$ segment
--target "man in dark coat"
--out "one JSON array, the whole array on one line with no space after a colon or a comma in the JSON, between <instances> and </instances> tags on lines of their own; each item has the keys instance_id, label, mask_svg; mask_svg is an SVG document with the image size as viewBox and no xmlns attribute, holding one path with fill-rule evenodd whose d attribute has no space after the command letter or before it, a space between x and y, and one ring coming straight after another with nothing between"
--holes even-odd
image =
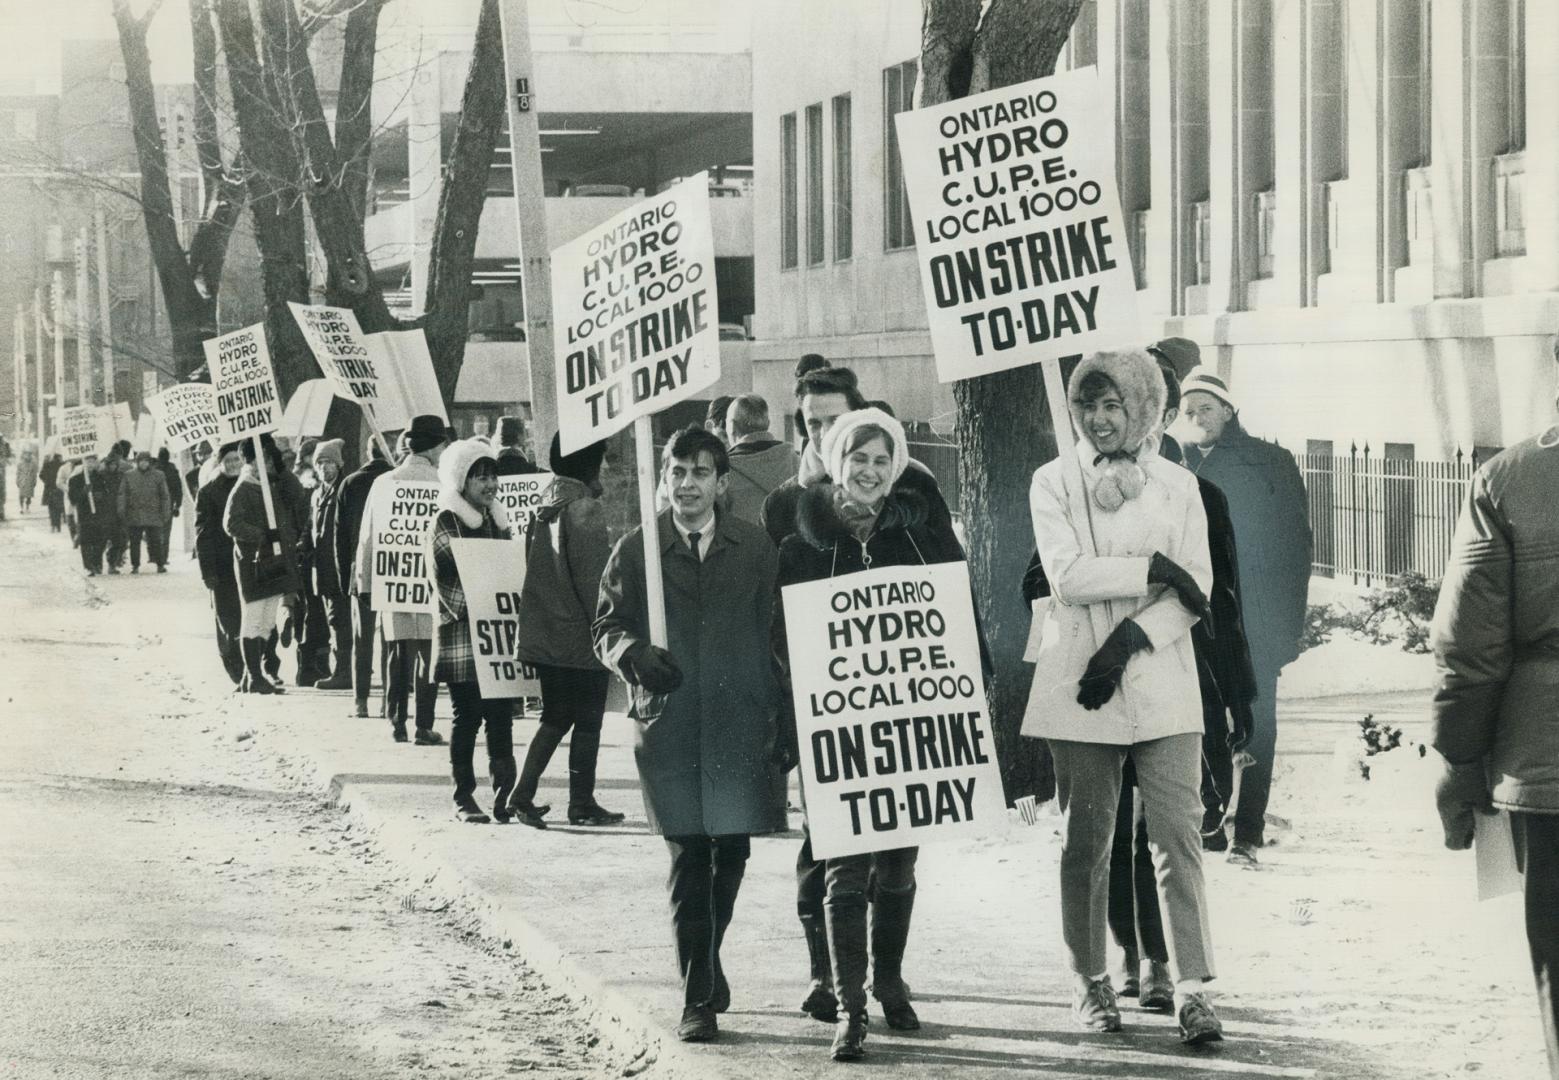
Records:
<instances>
[{"instance_id":1,"label":"man in dark coat","mask_svg":"<svg viewBox=\"0 0 1559 1080\"><path fill-rule=\"evenodd\" d=\"M500 447L497 460L498 475L502 477L516 475L531 475L540 471L533 461L525 456L522 446L524 436L523 421L518 417L505 416L499 418L497 435Z\"/></svg>"},{"instance_id":2,"label":"man in dark coat","mask_svg":"<svg viewBox=\"0 0 1559 1080\"><path fill-rule=\"evenodd\" d=\"M158 452L156 467L163 475L169 491L171 502L171 516L164 526L162 541L162 551L165 562L169 556L171 540L172 519L180 516L180 511L184 496L184 484L178 468L170 459L170 453L167 447L161 447Z\"/></svg>"},{"instance_id":3,"label":"man in dark coat","mask_svg":"<svg viewBox=\"0 0 1559 1080\"><path fill-rule=\"evenodd\" d=\"M1297 658L1306 615L1312 546L1305 490L1294 458L1282 447L1248 435L1239 421L1237 401L1222 378L1205 368L1196 368L1182 382L1183 409L1196 433L1196 444L1185 448L1186 465L1217 486L1227 499L1235 534L1245 625L1257 687L1253 706L1254 736L1248 749L1257 761L1244 770L1229 860L1252 866L1262 844L1275 755L1277 682L1283 667Z\"/></svg>"},{"instance_id":4,"label":"man in dark coat","mask_svg":"<svg viewBox=\"0 0 1559 1080\"><path fill-rule=\"evenodd\" d=\"M392 464L384 460L377 440L369 440L367 463L343 480L339 494L335 538L335 565L348 592L352 592L355 558L366 505L375 480L391 470ZM368 716L368 698L372 680L376 619L369 596L355 594L355 619L353 629L353 685L357 717ZM381 649L379 668L383 682L387 661Z\"/></svg>"},{"instance_id":5,"label":"man in dark coat","mask_svg":"<svg viewBox=\"0 0 1559 1080\"><path fill-rule=\"evenodd\" d=\"M692 426L674 435L665 452L661 477L672 506L657 518L657 543L664 582L667 649L651 644L641 528L631 531L617 543L603 575L593 633L596 655L634 688L630 715L635 721L635 754L650 828L664 836L672 857L669 886L672 921L684 995L684 1012L677 1034L685 1041L707 1041L719 1035L715 1016L730 1004L730 992L719 963L719 946L731 919L750 849L750 835L785 828L784 776L772 761L780 690L768 640L777 562L776 552L757 527L715 509L726 483L728 461L724 444L707 429Z\"/></svg>"},{"instance_id":6,"label":"man in dark coat","mask_svg":"<svg viewBox=\"0 0 1559 1080\"><path fill-rule=\"evenodd\" d=\"M1520 441L1482 466L1469 486L1435 610L1431 638L1439 679L1433 703L1433 744L1446 763L1435 794L1447 847L1459 851L1473 844L1477 815L1494 810L1508 811L1523 885L1526 927L1551 1075L1559 1080L1559 714L1554 687L1559 686L1559 488L1559 428L1557 424L1538 437Z\"/></svg>"},{"instance_id":7,"label":"man in dark coat","mask_svg":"<svg viewBox=\"0 0 1559 1080\"><path fill-rule=\"evenodd\" d=\"M118 497L124 474L133 468L127 459L132 446L126 439L114 444L99 466L113 496L113 503L105 513L103 508L99 508L99 519L105 539L106 549L105 556L109 574L119 574L125 559L128 547L128 532L122 516L117 509Z\"/></svg>"},{"instance_id":8,"label":"man in dark coat","mask_svg":"<svg viewBox=\"0 0 1559 1080\"><path fill-rule=\"evenodd\" d=\"M243 463L239 443L224 444L218 451L220 468L207 482L199 487L195 499L195 548L202 579L210 594L214 616L217 648L225 669L235 686L241 683L245 669L241 643L242 604L234 565L233 542L223 527L223 518L229 497L238 480Z\"/></svg>"},{"instance_id":9,"label":"man in dark coat","mask_svg":"<svg viewBox=\"0 0 1559 1080\"><path fill-rule=\"evenodd\" d=\"M334 647L334 661L326 665L323 658L318 663L331 672L330 677L315 683L317 689L338 690L352 688L352 615L338 561L337 533L339 525L340 495L344 483L342 439L331 439L318 442L313 455L313 463L318 482L312 496L310 524L314 556L312 585L322 607L321 616Z\"/></svg>"},{"instance_id":10,"label":"man in dark coat","mask_svg":"<svg viewBox=\"0 0 1559 1080\"><path fill-rule=\"evenodd\" d=\"M729 510L752 523L761 523L763 503L771 492L795 476L799 466L799 454L789 445L774 438L769 429L769 408L764 398L755 394L745 394L732 399L726 414L726 438L731 464L730 485L727 496Z\"/></svg>"},{"instance_id":11,"label":"man in dark coat","mask_svg":"<svg viewBox=\"0 0 1559 1080\"><path fill-rule=\"evenodd\" d=\"M107 463L101 463L95 454L85 455L81 466L71 476L68 483L68 498L75 510L78 532L78 544L84 566L89 576L96 576L102 571L104 547L118 518L115 504L117 497L117 470ZM110 567L110 572L118 571Z\"/></svg>"}]
</instances>

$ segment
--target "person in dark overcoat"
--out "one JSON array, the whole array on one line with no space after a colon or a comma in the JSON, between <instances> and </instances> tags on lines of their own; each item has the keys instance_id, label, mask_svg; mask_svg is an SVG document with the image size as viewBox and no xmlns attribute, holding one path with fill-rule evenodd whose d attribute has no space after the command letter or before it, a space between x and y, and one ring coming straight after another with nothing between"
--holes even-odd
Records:
<instances>
[{"instance_id":1,"label":"person in dark overcoat","mask_svg":"<svg viewBox=\"0 0 1559 1080\"><path fill-rule=\"evenodd\" d=\"M136 455L135 464L122 478L118 496L118 511L126 527L132 573L138 573L142 540L144 536L149 561L157 565L159 573L166 571L167 554L163 539L164 526L172 517L172 499L162 472L154 467L151 455L143 450Z\"/></svg>"},{"instance_id":2,"label":"person in dark overcoat","mask_svg":"<svg viewBox=\"0 0 1559 1080\"><path fill-rule=\"evenodd\" d=\"M750 849L750 835L780 831L786 826L784 774L772 760L779 689L770 649L770 621L776 569L776 551L758 527L715 509L726 483L728 460L724 444L708 430L691 426L673 436L663 455L662 480L672 506L656 518L656 540L664 581L667 648L651 644L641 529L633 529L616 544L602 578L593 632L596 655L632 687L635 754L650 829L664 836L671 854L670 904L685 1005L678 1035L685 1041L706 1041L719 1035L715 1015L729 1006L730 995L717 954L733 912Z\"/></svg>"},{"instance_id":3,"label":"person in dark overcoat","mask_svg":"<svg viewBox=\"0 0 1559 1080\"><path fill-rule=\"evenodd\" d=\"M322 607L322 618L333 646L333 660L319 660L318 667L331 673L314 684L318 690L343 690L352 688L352 614L344 586L346 580L339 565L340 547L337 541L341 495L345 478L343 470L343 439L319 441L314 450L313 465L318 482L311 495L310 526L313 556L312 570L314 591ZM329 648L321 642L321 655Z\"/></svg>"},{"instance_id":4,"label":"person in dark overcoat","mask_svg":"<svg viewBox=\"0 0 1559 1080\"><path fill-rule=\"evenodd\" d=\"M75 470L68 480L68 498L75 512L78 544L84 566L89 576L96 576L103 570L104 550L114 524L118 519L115 503L117 496L117 470L110 471L112 466L100 462L96 454L85 455L80 467Z\"/></svg>"},{"instance_id":5,"label":"person in dark overcoat","mask_svg":"<svg viewBox=\"0 0 1559 1080\"><path fill-rule=\"evenodd\" d=\"M267 646L276 633L277 615L283 605L296 611L296 598L301 585L297 556L300 540L294 500L287 497L286 475L270 468L276 461L276 446L268 435L260 437L267 457L267 476L276 526L271 527L256 461L256 439L244 440L240 447L245 463L230 494L222 525L234 542L235 567L243 605L240 632L246 674L242 686L246 693L281 694L281 688L266 678Z\"/></svg>"},{"instance_id":6,"label":"person in dark overcoat","mask_svg":"<svg viewBox=\"0 0 1559 1080\"><path fill-rule=\"evenodd\" d=\"M156 467L163 475L169 491L171 502L171 516L164 525L162 541L162 550L166 561L171 550L172 519L179 517L184 496L183 480L177 465L172 462L169 449L165 446L158 450Z\"/></svg>"},{"instance_id":7,"label":"person in dark overcoat","mask_svg":"<svg viewBox=\"0 0 1559 1080\"><path fill-rule=\"evenodd\" d=\"M42 490L42 498L48 512L51 532L62 532L63 510L64 498L55 485L63 460L58 453L47 455L40 468L39 479Z\"/></svg>"},{"instance_id":8,"label":"person in dark overcoat","mask_svg":"<svg viewBox=\"0 0 1559 1080\"><path fill-rule=\"evenodd\" d=\"M927 501L915 490L896 486L909 465L904 429L893 417L873 407L840 415L821 440L820 453L834 482L806 487L797 504L797 531L781 544L772 628L777 660L789 671L783 600L783 587L888 566L963 561L962 549L929 526ZM868 950L868 896L871 900L870 941L873 991L890 1028L915 1031L920 1025L902 978L902 960L907 944L916 889L915 866L919 848L910 847L825 860L826 895L824 906L834 993L840 1010L831 1052L835 1060L857 1060L864 1055ZM786 694L781 716L782 764L793 767L798 752L793 704Z\"/></svg>"},{"instance_id":9,"label":"person in dark overcoat","mask_svg":"<svg viewBox=\"0 0 1559 1080\"><path fill-rule=\"evenodd\" d=\"M245 667L241 643L242 602L238 589L232 539L223 528L223 519L229 497L238 480L243 463L239 443L233 442L221 446L217 455L221 467L197 490L195 498L195 549L203 582L210 593L218 652L227 673L235 686L241 685Z\"/></svg>"},{"instance_id":10,"label":"person in dark overcoat","mask_svg":"<svg viewBox=\"0 0 1559 1080\"><path fill-rule=\"evenodd\" d=\"M1257 849L1262 846L1275 757L1277 685L1282 668L1297 658L1305 620L1312 554L1312 540L1305 489L1294 457L1280 446L1251 436L1240 423L1237 402L1224 379L1204 368L1196 368L1182 382L1183 407L1196 439L1184 448L1187 467L1216 485L1227 499L1236 539L1247 636L1257 685L1253 706L1254 736L1248 749L1257 761L1243 771L1240 802L1235 811L1229 861L1254 866Z\"/></svg>"},{"instance_id":11,"label":"person in dark overcoat","mask_svg":"<svg viewBox=\"0 0 1559 1080\"><path fill-rule=\"evenodd\" d=\"M384 459L377 440L370 439L367 450L368 462L343 480L339 496L335 540L335 563L345 590L352 599L353 620L352 639L353 658L352 679L356 716L368 717L368 699L372 680L377 624L377 619L368 594L359 592L354 585L355 561L366 505L375 480L390 471L394 465ZM385 683L388 647L383 645L378 649L381 686Z\"/></svg>"}]
</instances>

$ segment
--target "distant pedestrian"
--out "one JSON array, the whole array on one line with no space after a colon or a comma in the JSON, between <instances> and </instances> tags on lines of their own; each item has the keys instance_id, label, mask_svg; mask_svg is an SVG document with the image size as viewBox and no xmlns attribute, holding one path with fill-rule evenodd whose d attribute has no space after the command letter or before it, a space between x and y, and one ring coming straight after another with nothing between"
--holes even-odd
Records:
<instances>
[{"instance_id":1,"label":"distant pedestrian","mask_svg":"<svg viewBox=\"0 0 1559 1080\"><path fill-rule=\"evenodd\" d=\"M721 395L713 399L707 407L704 427L719 438L723 444L729 445L726 429L726 419L733 397L729 395Z\"/></svg>"},{"instance_id":2,"label":"distant pedestrian","mask_svg":"<svg viewBox=\"0 0 1559 1080\"><path fill-rule=\"evenodd\" d=\"M39 480L42 490L42 499L48 512L51 531L57 533L62 531L64 501L64 492L58 488L58 479L63 460L58 453L47 455L39 469Z\"/></svg>"},{"instance_id":3,"label":"distant pedestrian","mask_svg":"<svg viewBox=\"0 0 1559 1080\"><path fill-rule=\"evenodd\" d=\"M285 495L281 483L286 474L275 471L274 442L266 435L259 437L269 458L266 478L270 487L270 504L276 520L271 526L256 461L256 439L243 440L240 448L245 464L230 494L222 525L234 542L236 574L243 603L240 634L245 673L242 688L245 692L266 695L283 693L281 687L270 681L264 668L267 646L277 629L277 616L285 600L294 599L302 585L296 555L299 545L298 524L293 514L293 503Z\"/></svg>"},{"instance_id":4,"label":"distant pedestrian","mask_svg":"<svg viewBox=\"0 0 1559 1080\"><path fill-rule=\"evenodd\" d=\"M73 546L79 547L79 528L74 503L70 501L70 490L69 483L76 472L80 470L81 464L79 459L62 460L55 478L55 487L60 497L62 512Z\"/></svg>"},{"instance_id":5,"label":"distant pedestrian","mask_svg":"<svg viewBox=\"0 0 1559 1080\"><path fill-rule=\"evenodd\" d=\"M1559 1080L1559 721L1555 687L1559 685L1559 425L1555 425L1540 436L1520 441L1481 466L1468 488L1432 623L1431 641L1439 673L1433 705L1433 743L1446 764L1435 793L1447 847L1458 851L1472 845L1477 814L1508 810L1523 882L1526 928L1551 1076Z\"/></svg>"},{"instance_id":6,"label":"distant pedestrian","mask_svg":"<svg viewBox=\"0 0 1559 1080\"><path fill-rule=\"evenodd\" d=\"M172 520L181 516L181 507L184 500L184 484L179 468L171 460L168 447L161 447L157 455L157 467L162 473L166 481L172 502L171 515L163 531L163 550L165 561L170 557L171 545Z\"/></svg>"},{"instance_id":7,"label":"distant pedestrian","mask_svg":"<svg viewBox=\"0 0 1559 1080\"><path fill-rule=\"evenodd\" d=\"M233 542L223 525L228 500L243 468L243 460L240 445L235 442L221 446L214 458L216 469L196 493L194 533L196 554L202 580L210 595L218 654L229 677L236 687L242 686L246 664L242 642L243 603L239 590Z\"/></svg>"},{"instance_id":8,"label":"distant pedestrian","mask_svg":"<svg viewBox=\"0 0 1559 1080\"><path fill-rule=\"evenodd\" d=\"M778 689L770 649L770 627L777 554L757 528L715 508L726 484L727 460L725 445L705 428L690 427L673 435L663 455L662 475L672 506L655 520L655 540L665 585L667 648L652 645L645 580L645 544L640 528L632 530L616 544L603 576L593 633L596 655L631 686L636 758L649 828L664 837L671 855L669 899L685 1008L676 1034L685 1042L707 1041L718 1037L717 1014L729 1008L732 994L720 961L720 947L732 917L750 851L750 836L785 828L784 775L772 761Z\"/></svg>"},{"instance_id":9,"label":"distant pedestrian","mask_svg":"<svg viewBox=\"0 0 1559 1080\"><path fill-rule=\"evenodd\" d=\"M356 716L368 717L368 700L371 687L375 655L379 657L381 687L386 682L388 666L387 648L382 645L376 634L378 621L367 593L359 592L355 584L355 562L361 536L363 519L374 481L391 470L394 464L385 460L377 440L369 439L366 450L367 462L343 481L338 499L339 504L336 527L336 565L346 591L351 598L354 617L352 638L353 682Z\"/></svg>"},{"instance_id":10,"label":"distant pedestrian","mask_svg":"<svg viewBox=\"0 0 1559 1080\"><path fill-rule=\"evenodd\" d=\"M507 416L498 418L498 441L500 448L497 458L498 476L529 475L540 471L532 460L525 455L523 447L524 437L524 422L520 417Z\"/></svg>"},{"instance_id":11,"label":"distant pedestrian","mask_svg":"<svg viewBox=\"0 0 1559 1080\"><path fill-rule=\"evenodd\" d=\"M508 800L517 776L512 737L513 702L502 698L486 699L481 693L468 616L466 595L451 542L455 539L508 540L511 535L502 507L494 503L498 479L496 455L484 439L456 440L444 449L438 464L440 488L438 514L433 525L430 546L439 607L436 657L432 679L448 685L454 717L449 746L456 816L464 822L484 824L491 820L475 800L474 750L479 729L486 727L486 748L494 792L493 817L502 823L509 820Z\"/></svg>"},{"instance_id":12,"label":"distant pedestrian","mask_svg":"<svg viewBox=\"0 0 1559 1080\"><path fill-rule=\"evenodd\" d=\"M114 503L117 496L111 473L118 473L114 466L100 462L96 454L88 454L68 477L68 495L77 523L77 540L84 568L89 576L96 576L102 572L104 563L104 549L118 516Z\"/></svg>"},{"instance_id":13,"label":"distant pedestrian","mask_svg":"<svg viewBox=\"0 0 1559 1080\"><path fill-rule=\"evenodd\" d=\"M29 511L32 503L39 475L39 465L34 451L30 447L22 450L18 458L15 473L18 507L23 514Z\"/></svg>"},{"instance_id":14,"label":"distant pedestrian","mask_svg":"<svg viewBox=\"0 0 1559 1080\"><path fill-rule=\"evenodd\" d=\"M381 614L381 629L392 650L388 683L384 693L394 741L407 742L406 719L414 711L416 745L441 746L445 741L433 728L438 684L432 680L433 615L427 613L396 611ZM438 482L437 463L448 442L446 426L441 418L432 414L415 417L404 435L410 453L401 464L373 482L364 511L354 566L354 586L360 596L371 596L375 570L374 492L395 480Z\"/></svg>"},{"instance_id":15,"label":"distant pedestrian","mask_svg":"<svg viewBox=\"0 0 1559 1080\"><path fill-rule=\"evenodd\" d=\"M324 631L320 645L321 657L316 663L321 675L329 674L315 683L315 688L323 690L352 689L352 606L344 588L347 578L340 563L341 547L338 541L341 493L346 479L342 468L344 440L333 439L318 442L313 455L313 464L318 483L312 494L310 516L313 586L320 605ZM331 643L333 658L324 658L326 640Z\"/></svg>"},{"instance_id":16,"label":"distant pedestrian","mask_svg":"<svg viewBox=\"0 0 1559 1080\"><path fill-rule=\"evenodd\" d=\"M782 590L789 585L860 573L875 568L963 561L960 547L927 527L929 505L916 490L895 486L909 465L903 426L881 410L868 408L841 415L821 441L821 454L833 482L806 488L798 506L798 530L780 547L773 631L775 654L789 671ZM889 1028L914 1031L921 1027L901 972L917 888L917 846L825 860L824 912L838 1016L830 1054L837 1061L857 1061L865 1055L868 958L870 954L872 995L880 1002ZM793 768L799 756L793 704L787 696L781 714L782 767ZM872 908L868 949L868 899Z\"/></svg>"},{"instance_id":17,"label":"distant pedestrian","mask_svg":"<svg viewBox=\"0 0 1559 1080\"><path fill-rule=\"evenodd\" d=\"M119 574L125 559L128 543L128 530L122 514L118 509L118 497L124 476L135 467L129 463L130 443L126 440L121 440L113 445L100 464L100 469L113 497L107 515L102 521L106 538L105 558L108 574Z\"/></svg>"},{"instance_id":18,"label":"distant pedestrian","mask_svg":"<svg viewBox=\"0 0 1559 1080\"><path fill-rule=\"evenodd\" d=\"M117 498L118 511L127 529L131 574L138 574L141 560L141 545L144 537L149 562L156 565L159 573L166 572L167 555L164 546L164 526L172 517L172 502L162 470L153 467L153 459L149 453L142 451L136 455L135 467L123 477Z\"/></svg>"},{"instance_id":19,"label":"distant pedestrian","mask_svg":"<svg viewBox=\"0 0 1559 1080\"><path fill-rule=\"evenodd\" d=\"M770 416L767 401L755 394L745 394L733 399L727 412L725 433L731 468L727 498L730 512L753 524L761 524L763 503L771 492L796 475L800 456L791 446L776 439L770 431Z\"/></svg>"},{"instance_id":20,"label":"distant pedestrian","mask_svg":"<svg viewBox=\"0 0 1559 1080\"><path fill-rule=\"evenodd\" d=\"M1256 762L1243 769L1240 801L1235 811L1229 861L1254 866L1265 835L1265 816L1270 796L1277 736L1276 700L1281 669L1298 657L1305 620L1313 543L1304 486L1294 459L1284 448L1253 437L1241 425L1237 402L1223 378L1205 368L1196 368L1182 382L1183 408L1196 434L1195 444L1185 448L1186 466L1217 486L1227 499L1236 540L1246 628L1257 687L1253 704L1254 736L1248 748Z\"/></svg>"},{"instance_id":21,"label":"distant pedestrian","mask_svg":"<svg viewBox=\"0 0 1559 1080\"><path fill-rule=\"evenodd\" d=\"M536 668L542 691L541 721L530 743L511 805L520 822L539 827L549 807L534 804L540 780L563 737L570 737L568 822L572 825L604 826L620 823L625 815L601 807L595 797L597 762L610 675L594 652L592 630L601 581L611 550L606 517L599 501L602 491L600 477L607 444L599 441L568 455L561 454L559 435L554 434L549 457L553 479L546 489L527 538L527 571L520 603L517 657Z\"/></svg>"},{"instance_id":22,"label":"distant pedestrian","mask_svg":"<svg viewBox=\"0 0 1559 1080\"><path fill-rule=\"evenodd\" d=\"M1206 521L1195 478L1154 453L1167 390L1156 362L1145 351L1099 352L1079 364L1068 385L1068 402L1079 440L1076 459L1059 458L1037 469L1029 494L1038 553L1056 602L1049 607L1022 729L1024 736L1045 738L1051 750L1063 820L1060 865L1062 929L1074 981L1073 1018L1086 1031L1119 1032L1121 1020L1105 952L1109 866L1125 763L1132 762L1144 809L1160 894L1169 929L1167 948L1181 1041L1191 1044L1220 1040L1223 1030L1202 986L1215 975L1199 833L1203 714L1190 629L1200 619L1212 621L1205 592L1213 587ZM1088 515L1077 520L1070 494L1080 465Z\"/></svg>"}]
</instances>

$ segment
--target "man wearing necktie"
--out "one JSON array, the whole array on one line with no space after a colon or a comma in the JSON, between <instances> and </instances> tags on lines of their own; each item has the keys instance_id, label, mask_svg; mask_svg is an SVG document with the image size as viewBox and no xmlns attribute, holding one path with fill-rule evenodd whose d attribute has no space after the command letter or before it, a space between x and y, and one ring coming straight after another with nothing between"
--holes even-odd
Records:
<instances>
[{"instance_id":1,"label":"man wearing necktie","mask_svg":"<svg viewBox=\"0 0 1559 1080\"><path fill-rule=\"evenodd\" d=\"M720 946L732 917L753 835L785 829L784 775L771 761L780 693L768 640L778 557L762 529L716 508L726 488L729 463L724 443L703 427L676 432L664 452L661 482L671 504L656 520L668 639L665 649L650 643L642 527L619 540L603 573L593 634L597 657L630 684L637 764L650 828L665 837L672 863L668 885L676 952L684 994L684 1012L677 1032L684 1041L708 1041L718 1036L716 1014L727 1009L732 995L720 962Z\"/></svg>"}]
</instances>

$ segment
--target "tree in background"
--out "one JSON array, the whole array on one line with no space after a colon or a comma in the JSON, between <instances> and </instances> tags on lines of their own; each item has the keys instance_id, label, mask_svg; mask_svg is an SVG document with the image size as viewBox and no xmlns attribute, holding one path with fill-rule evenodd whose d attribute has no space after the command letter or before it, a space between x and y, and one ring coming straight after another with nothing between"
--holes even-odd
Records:
<instances>
[{"instance_id":1,"label":"tree in background","mask_svg":"<svg viewBox=\"0 0 1559 1080\"><path fill-rule=\"evenodd\" d=\"M1045 800L1054 795L1054 776L1044 742L1018 735L1030 685L1031 669L1021 662L1031 619L1018 587L1035 546L1026 496L1033 472L1057 453L1040 367L1031 365L955 382L956 426L963 475L978 482L965 483L962 495L972 586L995 663L989 701L1008 798L1031 793ZM989 0L982 15L982 0L923 0L922 47L917 105L925 107L1051 74L1083 0Z\"/></svg>"}]
</instances>

